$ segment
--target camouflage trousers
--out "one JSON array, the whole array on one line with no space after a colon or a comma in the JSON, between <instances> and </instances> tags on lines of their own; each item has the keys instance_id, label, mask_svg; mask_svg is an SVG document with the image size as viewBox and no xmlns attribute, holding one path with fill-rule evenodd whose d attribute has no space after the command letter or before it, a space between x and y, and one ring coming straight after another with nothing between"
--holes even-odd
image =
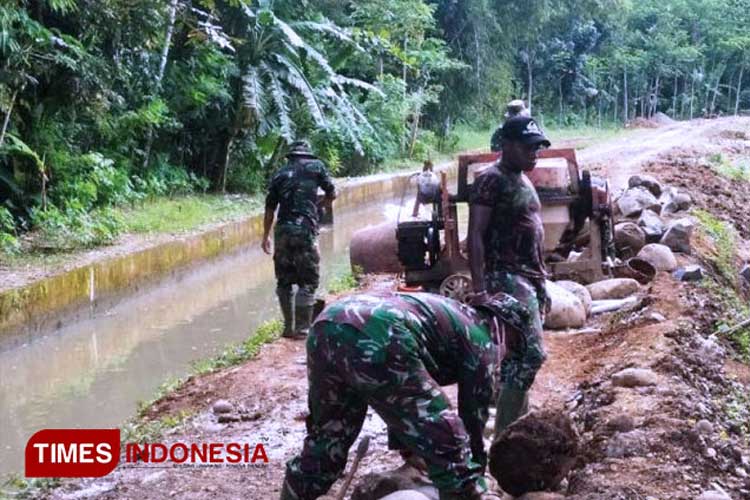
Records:
<instances>
[{"instance_id":1,"label":"camouflage trousers","mask_svg":"<svg viewBox=\"0 0 750 500\"><path fill-rule=\"evenodd\" d=\"M308 400L307 434L301 454L288 462L286 480L301 500L313 500L326 493L345 468L348 452L361 430L369 404L383 418L392 433L404 447L425 459L430 479L441 492L457 493L460 498L475 498L486 489L482 468L472 460L469 437L461 420L437 382L431 377L417 354L418 347L412 334L405 328L394 324L385 343L349 325L319 320L314 324L307 342L309 391Z\"/></svg>"},{"instance_id":2,"label":"camouflage trousers","mask_svg":"<svg viewBox=\"0 0 750 500\"><path fill-rule=\"evenodd\" d=\"M542 284L535 285L530 279L513 273L505 272L493 272L486 275L486 289L490 293L504 292L514 297L526 307L530 314L529 336L525 339L525 344L509 352L501 363L500 378L502 384L521 390L528 390L533 384L536 375L546 358L542 337L543 329L543 312L546 307L546 294Z\"/></svg>"},{"instance_id":3,"label":"camouflage trousers","mask_svg":"<svg viewBox=\"0 0 750 500\"><path fill-rule=\"evenodd\" d=\"M319 285L319 264L320 258L315 234L307 228L287 225L277 225L274 232L274 264L278 295L291 294L293 284L297 284L299 288L297 295L297 305L312 305L314 301L314 294Z\"/></svg>"}]
</instances>

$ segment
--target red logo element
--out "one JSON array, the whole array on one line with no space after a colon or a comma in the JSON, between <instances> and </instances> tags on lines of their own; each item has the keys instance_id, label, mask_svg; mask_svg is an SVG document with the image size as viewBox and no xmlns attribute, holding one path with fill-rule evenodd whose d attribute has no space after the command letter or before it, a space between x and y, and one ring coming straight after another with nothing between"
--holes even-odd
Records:
<instances>
[{"instance_id":1,"label":"red logo element","mask_svg":"<svg viewBox=\"0 0 750 500\"><path fill-rule=\"evenodd\" d=\"M102 477L113 471L118 464L120 453L120 431L116 429L45 429L34 434L27 443L25 451L25 477Z\"/></svg>"}]
</instances>

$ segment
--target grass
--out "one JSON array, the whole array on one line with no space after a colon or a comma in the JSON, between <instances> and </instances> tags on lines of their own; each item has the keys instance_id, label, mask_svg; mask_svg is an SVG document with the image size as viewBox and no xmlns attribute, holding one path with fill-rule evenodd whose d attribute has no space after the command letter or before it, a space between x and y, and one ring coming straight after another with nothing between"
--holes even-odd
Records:
<instances>
[{"instance_id":1,"label":"grass","mask_svg":"<svg viewBox=\"0 0 750 500\"><path fill-rule=\"evenodd\" d=\"M750 182L750 164L733 162L720 153L710 155L708 159L709 165L721 175L734 180L741 181Z\"/></svg>"},{"instance_id":2,"label":"grass","mask_svg":"<svg viewBox=\"0 0 750 500\"><path fill-rule=\"evenodd\" d=\"M261 213L263 206L263 195L250 196L194 195L171 198L158 198L145 202L141 205L118 209L121 213L126 222L125 231L135 233L171 233L188 231L210 223L225 222L237 220L252 214Z\"/></svg>"},{"instance_id":3,"label":"grass","mask_svg":"<svg viewBox=\"0 0 750 500\"><path fill-rule=\"evenodd\" d=\"M10 474L5 477L0 485L0 499L12 498L17 499L32 499L39 498L54 488L60 485L62 481L60 478L37 478L27 479L17 474Z\"/></svg>"},{"instance_id":4,"label":"grass","mask_svg":"<svg viewBox=\"0 0 750 500\"><path fill-rule=\"evenodd\" d=\"M735 324L750 317L750 308L738 293L739 287L739 278L736 264L737 260L737 236L733 228L725 222L720 220L705 210L697 210L692 211L699 223L699 229L712 239L716 248L713 255L705 256L714 264L719 276L715 279L710 277L702 281L702 285L720 306L725 316L717 324L717 334L723 335ZM750 356L750 326L736 331L731 334L729 339L735 346L738 352L746 359Z\"/></svg>"},{"instance_id":5,"label":"grass","mask_svg":"<svg viewBox=\"0 0 750 500\"><path fill-rule=\"evenodd\" d=\"M362 270L358 268L360 266L354 266L354 270L349 270L343 273L333 276L329 281L327 285L327 291L329 294L338 295L355 289L359 286L358 277L362 274Z\"/></svg>"}]
</instances>

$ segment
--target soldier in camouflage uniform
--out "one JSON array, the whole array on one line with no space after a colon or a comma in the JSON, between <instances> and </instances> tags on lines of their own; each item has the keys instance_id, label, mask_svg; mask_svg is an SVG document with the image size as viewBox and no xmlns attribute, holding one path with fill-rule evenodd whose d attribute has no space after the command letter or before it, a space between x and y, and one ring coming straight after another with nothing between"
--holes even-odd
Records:
<instances>
[{"instance_id":1,"label":"soldier in camouflage uniform","mask_svg":"<svg viewBox=\"0 0 750 500\"><path fill-rule=\"evenodd\" d=\"M318 209L318 188L322 188L327 198L335 199L335 188L324 164L312 154L306 142L301 141L293 143L287 157L288 161L271 179L265 205L264 232L262 247L267 254L271 253L270 230L273 225L276 208L280 207L274 233L274 263L277 286L276 290L284 320L284 337L296 337L306 335L312 319L315 292L319 284L319 254L317 242L319 216ZM292 287L295 283L298 287L292 311Z\"/></svg>"},{"instance_id":2,"label":"soldier in camouflage uniform","mask_svg":"<svg viewBox=\"0 0 750 500\"><path fill-rule=\"evenodd\" d=\"M543 315L547 302L545 287L546 274L543 257L544 230L542 225L540 200L533 185L524 173L533 169L536 164L538 150L551 144L533 119L527 116L517 116L509 119L503 126L502 156L497 162L476 177L470 197L469 252L470 267L475 291L486 291L490 293L505 292L519 300L530 312L534 326L525 351L513 353L503 361L501 368L501 383L497 406L496 435L528 410L528 392L546 356L542 343Z\"/></svg>"},{"instance_id":3,"label":"soldier in camouflage uniform","mask_svg":"<svg viewBox=\"0 0 750 500\"><path fill-rule=\"evenodd\" d=\"M309 391L308 400L307 436L301 454L287 463L287 470L281 500L313 500L326 493L345 468L348 451L360 432L369 404L388 425L390 437L426 462L428 475L439 490L441 499L482 499L486 487L483 476L487 461L483 437L497 367L505 352L506 343L512 351L525 337L531 328L528 312L518 301L504 294L478 296L471 307L438 295L422 293L405 294L382 293L353 295L328 306L317 318L307 342ZM458 414L454 410L440 386L458 383Z\"/></svg>"}]
</instances>

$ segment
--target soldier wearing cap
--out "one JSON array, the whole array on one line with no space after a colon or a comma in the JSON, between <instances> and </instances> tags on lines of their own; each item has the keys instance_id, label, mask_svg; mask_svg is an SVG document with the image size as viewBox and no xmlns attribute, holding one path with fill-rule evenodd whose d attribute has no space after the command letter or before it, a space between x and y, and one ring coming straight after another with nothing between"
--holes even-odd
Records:
<instances>
[{"instance_id":1,"label":"soldier wearing cap","mask_svg":"<svg viewBox=\"0 0 750 500\"><path fill-rule=\"evenodd\" d=\"M501 368L501 382L497 404L496 435L526 411L528 407L528 392L538 371L546 358L542 343L543 312L546 305L545 281L546 274L543 256L544 229L542 224L540 200L533 185L524 173L533 170L536 164L538 150L551 144L533 118L525 116L516 116L507 120L502 129L502 157L495 163L476 177L470 197L469 234L469 263L475 292L485 291L489 293L505 292L516 298L528 308L534 326L525 343L525 349L513 353L503 361Z\"/></svg>"},{"instance_id":2,"label":"soldier wearing cap","mask_svg":"<svg viewBox=\"0 0 750 500\"><path fill-rule=\"evenodd\" d=\"M301 453L288 462L281 500L313 500L326 493L344 470L349 450L360 432L370 405L388 425L390 444L413 453L425 461L428 475L444 500L473 500L495 497L487 492L483 477L487 462L483 436L497 368L506 351L523 350L520 344L532 328L527 309L507 294L472 296L469 306L439 295L420 293L381 293L352 295L328 306L316 319L307 341L307 362L309 383L307 433ZM458 383L458 412L453 409L441 386Z\"/></svg>"},{"instance_id":3,"label":"soldier wearing cap","mask_svg":"<svg viewBox=\"0 0 750 500\"><path fill-rule=\"evenodd\" d=\"M529 116L529 111L525 106L524 100L516 99L509 102L506 107L506 111L503 117L506 121L511 118L517 116ZM494 132L491 139L491 151L495 152L502 151L502 129L503 125L501 124Z\"/></svg>"},{"instance_id":4,"label":"soldier wearing cap","mask_svg":"<svg viewBox=\"0 0 750 500\"><path fill-rule=\"evenodd\" d=\"M319 284L319 253L317 243L319 217L318 206L318 189L322 188L327 198L335 199L335 189L325 165L311 152L310 147L304 140L292 144L287 156L288 162L275 173L271 180L265 204L264 231L262 247L267 254L271 253L270 231L274 224L275 212L278 206L278 218L274 231L274 265L277 282L277 293L284 321L283 337L302 337L306 335L312 319L315 292ZM295 283L298 287L293 306L292 287Z\"/></svg>"}]
</instances>

